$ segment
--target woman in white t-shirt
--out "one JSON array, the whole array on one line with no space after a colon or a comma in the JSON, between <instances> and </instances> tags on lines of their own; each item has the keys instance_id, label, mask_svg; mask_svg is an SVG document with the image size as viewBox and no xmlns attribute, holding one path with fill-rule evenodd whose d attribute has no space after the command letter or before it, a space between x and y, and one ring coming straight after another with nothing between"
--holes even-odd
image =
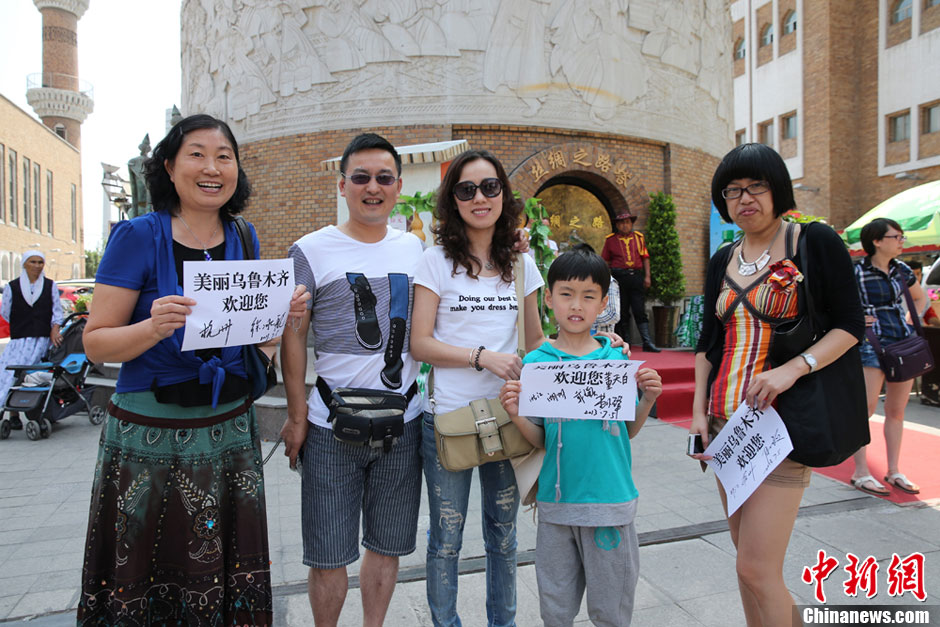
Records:
<instances>
[{"instance_id":1,"label":"woman in white t-shirt","mask_svg":"<svg viewBox=\"0 0 940 627\"><path fill-rule=\"evenodd\" d=\"M456 157L445 175L439 191L434 232L439 245L426 250L416 273L410 350L415 359L434 365L433 412L441 414L461 408L477 398L496 398L504 380L519 379L522 361L517 355L516 300L513 270L515 230L520 220L521 205L512 195L507 175L498 160L488 152L471 150ZM430 529L427 553L427 596L435 626L460 625L456 607L459 557L473 471L449 472L440 465L436 450L431 412L424 417L422 453L430 506ZM489 462L479 467L483 516L483 535L486 551L487 625L514 625L516 602L516 540L515 521L520 501L514 473L509 461ZM528 351L537 347L544 340L538 312L537 291L544 283L533 260L524 254L525 335Z\"/></svg>"}]
</instances>

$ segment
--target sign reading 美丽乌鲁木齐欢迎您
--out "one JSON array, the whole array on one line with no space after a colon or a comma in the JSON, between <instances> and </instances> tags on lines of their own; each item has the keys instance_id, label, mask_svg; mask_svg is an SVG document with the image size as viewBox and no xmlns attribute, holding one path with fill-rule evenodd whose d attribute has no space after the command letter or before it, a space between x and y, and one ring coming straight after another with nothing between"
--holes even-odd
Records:
<instances>
[{"instance_id":1,"label":"sign reading \u7f8e\u4e3d\u4e4c\u9c81\u6728\u9f50\u6b22\u8fce\u60a8","mask_svg":"<svg viewBox=\"0 0 940 627\"><path fill-rule=\"evenodd\" d=\"M781 417L772 406L762 410L748 407L745 401L738 408L703 453L711 458L705 462L714 469L726 493L728 515L733 514L793 449L789 435Z\"/></svg>"},{"instance_id":2,"label":"sign reading \u7f8e\u4e3d\u4e4c\u9c81\u6728\u9f50\u6b22\u8fce\u60a8","mask_svg":"<svg viewBox=\"0 0 940 627\"><path fill-rule=\"evenodd\" d=\"M293 262L289 259L274 260L184 261L183 276L183 295L197 301L186 320L182 350L190 350L256 344L280 337L284 330L294 287Z\"/></svg>"}]
</instances>

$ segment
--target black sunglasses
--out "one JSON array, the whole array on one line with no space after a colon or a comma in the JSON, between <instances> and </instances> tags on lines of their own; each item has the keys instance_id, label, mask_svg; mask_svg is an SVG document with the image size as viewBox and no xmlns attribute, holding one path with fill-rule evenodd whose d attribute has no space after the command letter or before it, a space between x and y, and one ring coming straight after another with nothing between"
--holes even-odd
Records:
<instances>
[{"instance_id":1,"label":"black sunglasses","mask_svg":"<svg viewBox=\"0 0 940 627\"><path fill-rule=\"evenodd\" d=\"M459 182L454 186L453 193L458 200L464 201L468 201L474 198L478 189L482 192L485 197L492 198L496 197L502 192L503 186L499 178L485 178L478 185L470 181L463 181Z\"/></svg>"},{"instance_id":2,"label":"black sunglasses","mask_svg":"<svg viewBox=\"0 0 940 627\"><path fill-rule=\"evenodd\" d=\"M359 185L365 185L369 183L373 177L373 176L367 173L357 172L347 176L344 172L342 176L354 184ZM392 186L398 179L398 177L389 173L381 173L374 176L375 179L378 184L384 186Z\"/></svg>"}]
</instances>

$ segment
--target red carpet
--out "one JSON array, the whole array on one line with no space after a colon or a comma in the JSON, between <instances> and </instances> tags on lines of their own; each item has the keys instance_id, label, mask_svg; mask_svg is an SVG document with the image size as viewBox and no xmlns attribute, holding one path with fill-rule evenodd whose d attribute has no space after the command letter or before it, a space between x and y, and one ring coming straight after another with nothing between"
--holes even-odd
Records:
<instances>
[{"instance_id":1,"label":"red carpet","mask_svg":"<svg viewBox=\"0 0 940 627\"><path fill-rule=\"evenodd\" d=\"M917 495L910 495L896 488L886 486L892 491L886 499L896 503L909 503L936 499L940 499L940 473L937 469L938 453L940 449L940 435L934 430L910 423L905 423L901 452L901 470L912 482L920 486L921 492ZM882 421L873 419L870 423L872 440L867 449L867 458L871 474L883 485L886 472L885 443L882 430ZM853 463L850 459L839 466L817 469L819 473L842 482L848 484L854 469Z\"/></svg>"},{"instance_id":2,"label":"red carpet","mask_svg":"<svg viewBox=\"0 0 940 627\"><path fill-rule=\"evenodd\" d=\"M664 350L659 353L644 352L638 346L631 349L631 359L645 361L644 366L657 370L663 380L663 392L657 401L654 414L658 419L688 428L691 418L691 410L694 393L694 352L681 350Z\"/></svg>"},{"instance_id":3,"label":"red carpet","mask_svg":"<svg viewBox=\"0 0 940 627\"><path fill-rule=\"evenodd\" d=\"M656 369L663 379L663 393L657 401L654 414L659 419L686 430L691 422L691 409L694 392L694 353L690 351L664 350L658 354L645 352L637 347L632 349L631 359L646 361L644 365ZM906 422L902 446L901 463L902 470L909 479L922 488L919 495L910 495L892 487L886 499L896 503L907 503L940 499L940 473L937 469L937 463L940 458L940 434L936 430ZM868 460L871 473L882 483L886 472L885 449L881 420L871 420L872 441L868 448ZM818 469L814 471L849 485L854 466L851 459L838 466Z\"/></svg>"}]
</instances>

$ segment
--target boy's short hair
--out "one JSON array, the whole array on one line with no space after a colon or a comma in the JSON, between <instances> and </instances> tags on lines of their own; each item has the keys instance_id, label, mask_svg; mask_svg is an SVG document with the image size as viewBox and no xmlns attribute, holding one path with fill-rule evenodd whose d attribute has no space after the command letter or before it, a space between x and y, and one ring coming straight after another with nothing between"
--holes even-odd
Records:
<instances>
[{"instance_id":1,"label":"boy's short hair","mask_svg":"<svg viewBox=\"0 0 940 627\"><path fill-rule=\"evenodd\" d=\"M547 276L549 292L553 289L554 284L558 281L590 279L601 287L603 297L607 295L610 283L610 272L606 263L600 256L596 254L590 246L582 244L562 254L554 260L549 268Z\"/></svg>"}]
</instances>

